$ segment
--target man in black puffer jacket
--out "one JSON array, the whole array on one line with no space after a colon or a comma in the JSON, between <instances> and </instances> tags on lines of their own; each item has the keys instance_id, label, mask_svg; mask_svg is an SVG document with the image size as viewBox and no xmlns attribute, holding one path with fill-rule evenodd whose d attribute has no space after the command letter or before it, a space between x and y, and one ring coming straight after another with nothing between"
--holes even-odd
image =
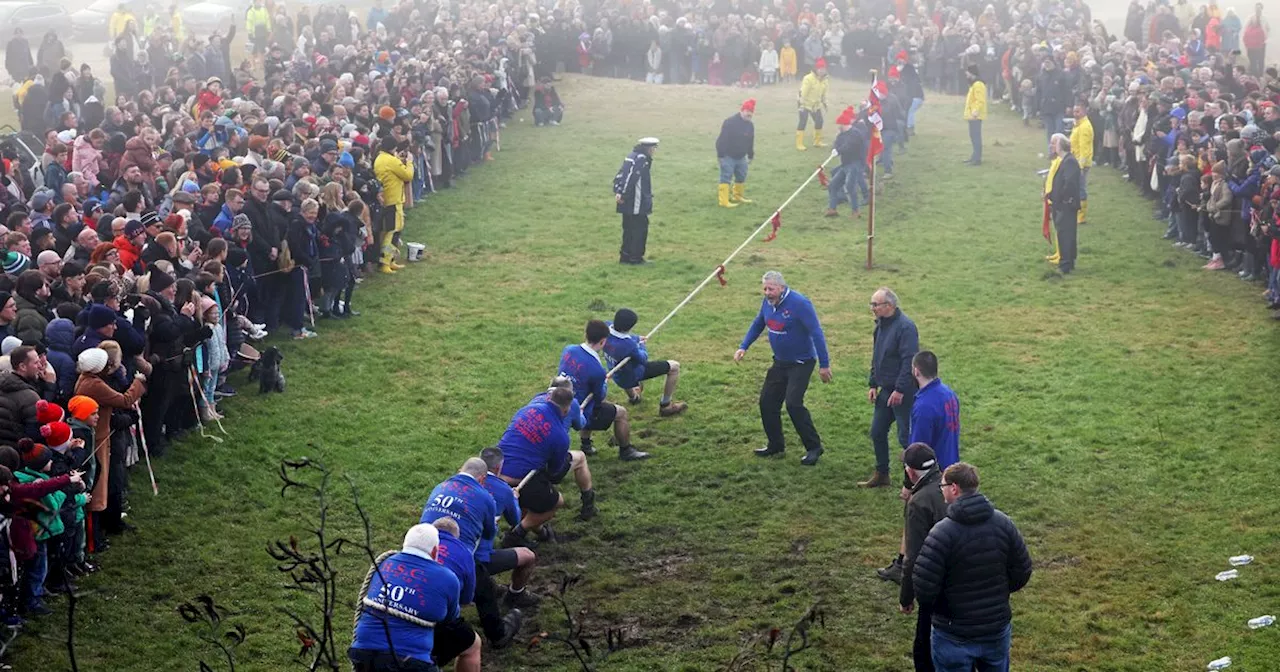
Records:
<instances>
[{"instance_id":1,"label":"man in black puffer jacket","mask_svg":"<svg viewBox=\"0 0 1280 672\"><path fill-rule=\"evenodd\" d=\"M917 600L922 608L932 608L932 656L937 672L970 672L976 664L977 670L1008 670L1011 636L1011 612L1009 596L1027 584L1032 572L1032 562L1020 532L1011 520L978 491L979 482L977 469L961 461L947 468L941 482L943 495L948 504L947 516L932 528L915 562L912 577Z\"/></svg>"}]
</instances>

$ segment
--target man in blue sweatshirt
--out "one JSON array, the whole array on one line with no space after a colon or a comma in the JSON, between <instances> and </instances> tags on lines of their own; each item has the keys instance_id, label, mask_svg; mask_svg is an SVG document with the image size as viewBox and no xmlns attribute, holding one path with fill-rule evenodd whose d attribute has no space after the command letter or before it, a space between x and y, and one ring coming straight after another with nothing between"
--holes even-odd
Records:
<instances>
[{"instance_id":1,"label":"man in blue sweatshirt","mask_svg":"<svg viewBox=\"0 0 1280 672\"><path fill-rule=\"evenodd\" d=\"M481 539L480 549L489 559L486 567L491 577L510 571L512 575L510 586L504 598L504 604L508 607L533 607L540 600L533 592L525 589L536 563L536 555L530 548L517 546L500 549L493 549L493 541ZM501 476L505 456L500 447L494 446L482 449L480 456L489 470L483 484L485 488L494 498L501 518L512 528L520 526L522 514L518 500L518 494Z\"/></svg>"},{"instance_id":2,"label":"man in blue sweatshirt","mask_svg":"<svg viewBox=\"0 0 1280 672\"><path fill-rule=\"evenodd\" d=\"M607 372L599 357L609 339L610 329L604 321L592 320L587 323L585 330L585 340L582 344L564 346L560 362L560 375L569 378L572 382L575 397L587 422L586 426L580 433L582 451L587 457L595 454L591 439L592 432L613 427L615 440L619 447L619 458L624 461L644 460L649 454L637 450L631 445L629 419L625 408L607 401Z\"/></svg>"},{"instance_id":3,"label":"man in blue sweatshirt","mask_svg":"<svg viewBox=\"0 0 1280 672\"><path fill-rule=\"evenodd\" d=\"M405 536L402 550L380 563L358 608L359 613L348 655L356 672L389 672L396 671L437 672L437 668L432 660L436 624L459 618L460 581L450 570L437 562L439 533L432 525L420 524L411 528Z\"/></svg>"},{"instance_id":4,"label":"man in blue sweatshirt","mask_svg":"<svg viewBox=\"0 0 1280 672\"><path fill-rule=\"evenodd\" d=\"M456 618L438 622L435 628L435 639L432 655L433 662L441 668L456 660L455 670L479 670L481 661L481 639L459 614ZM456 521L449 517L441 517L431 524L438 532L439 543L436 554L436 560L455 575L460 583L458 602L460 608L473 602L476 588L475 560L472 551L458 537L460 529Z\"/></svg>"},{"instance_id":5,"label":"man in blue sweatshirt","mask_svg":"<svg viewBox=\"0 0 1280 672\"><path fill-rule=\"evenodd\" d=\"M875 406L870 432L876 462L875 471L871 478L857 484L861 487L873 488L890 485L888 433L891 425L897 423L897 438L903 450L909 445L911 410L917 384L911 373L911 360L919 350L917 326L898 308L898 297L890 288L882 287L874 292L869 306L877 321L873 334L873 355L870 369L868 401Z\"/></svg>"},{"instance_id":6,"label":"man in blue sweatshirt","mask_svg":"<svg viewBox=\"0 0 1280 672\"><path fill-rule=\"evenodd\" d=\"M627 363L615 372L613 379L627 394L632 405L640 403L643 381L665 375L665 384L659 406L661 418L680 414L687 409L687 403L673 401L673 395L678 382L680 370L679 362L672 360L653 361L649 359L644 337L630 333L638 321L638 315L630 309L622 308L616 312L613 322L609 324L609 337L603 350L610 369L617 367L624 359Z\"/></svg>"},{"instance_id":7,"label":"man in blue sweatshirt","mask_svg":"<svg viewBox=\"0 0 1280 672\"><path fill-rule=\"evenodd\" d=\"M960 419L958 398L938 377L938 363L936 355L930 351L920 351L912 359L912 374L917 383L918 389L911 411L909 446L919 443L930 447L936 457L937 468L941 471L960 461L959 448ZM882 579L901 583L903 575L903 561L906 550L906 530L898 556L889 565L876 571ZM911 498L913 482L908 475L904 482L901 497L905 502Z\"/></svg>"},{"instance_id":8,"label":"man in blue sweatshirt","mask_svg":"<svg viewBox=\"0 0 1280 672\"><path fill-rule=\"evenodd\" d=\"M497 504L482 484L487 476L487 465L480 458L469 458L457 473L434 488L429 495L420 519L420 523L432 523L439 518L448 517L457 522L460 530L458 540L474 553L479 549L481 539L494 540L496 533ZM504 622L497 603L496 588L488 574L485 564L489 558L476 556L474 560L476 579L475 603L485 635L496 649L508 645L519 629L521 618L519 610L512 610Z\"/></svg>"},{"instance_id":9,"label":"man in blue sweatshirt","mask_svg":"<svg viewBox=\"0 0 1280 672\"><path fill-rule=\"evenodd\" d=\"M816 362L822 383L829 383L832 377L825 339L816 311L808 299L787 286L780 272L771 270L764 274L762 281L764 298L759 312L734 355L735 363L743 360L749 347L767 328L769 342L773 352L773 363L767 373L760 395L760 408L762 423L769 444L754 452L761 457L784 454L785 449L780 409L784 402L792 422L806 449L801 465L815 466L823 450L820 437L804 404L804 398Z\"/></svg>"},{"instance_id":10,"label":"man in blue sweatshirt","mask_svg":"<svg viewBox=\"0 0 1280 672\"><path fill-rule=\"evenodd\" d=\"M570 381L567 377L557 377L545 393L536 396L515 414L498 444L504 455L498 474L508 485L522 487L516 495L522 515L519 523L504 535L503 545L509 548L527 545L526 534L534 529L549 536L546 526L554 517L556 510L564 505L564 499L555 486L571 473L581 493L582 503L579 518L585 521L597 515L593 486L586 455L580 451L571 451L569 429L585 427Z\"/></svg>"}]
</instances>

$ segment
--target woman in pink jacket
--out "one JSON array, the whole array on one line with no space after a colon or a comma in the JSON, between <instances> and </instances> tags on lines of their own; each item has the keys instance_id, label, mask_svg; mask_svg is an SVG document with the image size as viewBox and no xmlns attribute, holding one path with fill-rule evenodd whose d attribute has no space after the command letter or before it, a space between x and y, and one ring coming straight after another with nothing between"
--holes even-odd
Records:
<instances>
[{"instance_id":1,"label":"woman in pink jacket","mask_svg":"<svg viewBox=\"0 0 1280 672\"><path fill-rule=\"evenodd\" d=\"M89 133L79 137L74 141L72 160L72 170L80 172L93 188L100 184L99 172L105 174L109 172L101 151L106 141L106 134L101 129L95 128Z\"/></svg>"}]
</instances>

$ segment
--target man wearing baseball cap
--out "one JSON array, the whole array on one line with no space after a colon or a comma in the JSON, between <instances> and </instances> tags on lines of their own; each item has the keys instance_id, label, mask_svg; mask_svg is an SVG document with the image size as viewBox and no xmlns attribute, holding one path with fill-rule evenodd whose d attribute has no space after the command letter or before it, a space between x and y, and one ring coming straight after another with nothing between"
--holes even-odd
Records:
<instances>
[{"instance_id":1,"label":"man wearing baseball cap","mask_svg":"<svg viewBox=\"0 0 1280 672\"><path fill-rule=\"evenodd\" d=\"M912 571L917 556L932 527L946 516L947 506L940 487L941 475L934 452L928 445L921 443L912 443L903 454L904 467L912 486L904 511L906 542L899 599L901 612L908 615L912 612L915 599ZM913 651L916 671L933 670L930 645L932 609L921 604L918 614Z\"/></svg>"},{"instance_id":2,"label":"man wearing baseball cap","mask_svg":"<svg viewBox=\"0 0 1280 672\"><path fill-rule=\"evenodd\" d=\"M620 251L620 264L641 265L647 263L644 258L646 248L650 214L653 207L653 200L650 173L653 157L658 147L659 139L654 137L646 137L640 139L625 159L613 182L617 212L622 215L623 236Z\"/></svg>"}]
</instances>

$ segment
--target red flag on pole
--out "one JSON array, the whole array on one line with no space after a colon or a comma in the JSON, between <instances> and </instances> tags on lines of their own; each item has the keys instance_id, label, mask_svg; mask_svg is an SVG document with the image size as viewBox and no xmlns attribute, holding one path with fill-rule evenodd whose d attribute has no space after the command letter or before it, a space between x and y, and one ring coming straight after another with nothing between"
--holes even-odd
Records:
<instances>
[{"instance_id":1,"label":"red flag on pole","mask_svg":"<svg viewBox=\"0 0 1280 672\"><path fill-rule=\"evenodd\" d=\"M829 180L822 165L819 165L818 170L818 178L821 186L825 188L829 186Z\"/></svg>"},{"instance_id":2,"label":"red flag on pole","mask_svg":"<svg viewBox=\"0 0 1280 672\"><path fill-rule=\"evenodd\" d=\"M878 73L873 72L873 80L868 98L865 103L867 110L867 118L871 128L868 157L868 165L873 165L876 158L882 153L884 148L882 139L883 121L881 114L881 106L888 93L887 85L878 78Z\"/></svg>"},{"instance_id":3,"label":"red flag on pole","mask_svg":"<svg viewBox=\"0 0 1280 672\"><path fill-rule=\"evenodd\" d=\"M727 281L724 276L726 270L724 264L717 266L716 272L716 276L721 286L727 286Z\"/></svg>"},{"instance_id":4,"label":"red flag on pole","mask_svg":"<svg viewBox=\"0 0 1280 672\"><path fill-rule=\"evenodd\" d=\"M770 224L773 226L771 231L764 240L764 242L769 242L775 239L778 231L781 225L780 211L776 211L770 219Z\"/></svg>"},{"instance_id":5,"label":"red flag on pole","mask_svg":"<svg viewBox=\"0 0 1280 672\"><path fill-rule=\"evenodd\" d=\"M1051 232L1050 205L1048 199L1044 199L1043 215L1042 222L1042 235L1047 240L1051 240Z\"/></svg>"}]
</instances>

